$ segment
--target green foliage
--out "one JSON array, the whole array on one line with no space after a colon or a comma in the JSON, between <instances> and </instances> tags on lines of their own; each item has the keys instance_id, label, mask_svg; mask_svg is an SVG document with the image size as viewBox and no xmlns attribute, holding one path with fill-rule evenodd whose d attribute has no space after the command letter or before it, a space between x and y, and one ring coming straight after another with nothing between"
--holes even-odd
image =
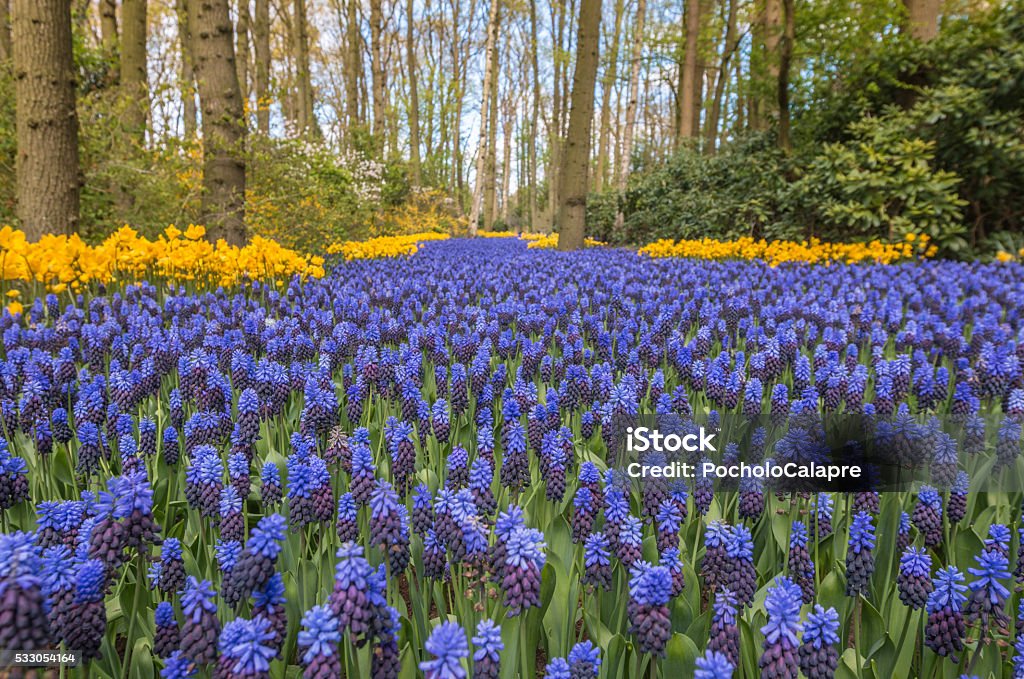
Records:
<instances>
[{"instance_id":1,"label":"green foliage","mask_svg":"<svg viewBox=\"0 0 1024 679\"><path fill-rule=\"evenodd\" d=\"M813 206L825 223L848 235L866 239L879 238L902 240L907 234L926 234L941 248L955 252L963 249L966 244L961 237L964 232L961 207L967 203L955 193L960 179L952 172L934 169L934 143L913 138L908 139L888 134L886 127L870 123L855 123L863 138L846 144L838 143L824 145L822 153L813 159L807 175L794 185L794 190L808 206Z\"/></svg>"},{"instance_id":2,"label":"green foliage","mask_svg":"<svg viewBox=\"0 0 1024 679\"><path fill-rule=\"evenodd\" d=\"M593 237L615 243L640 243L661 238L736 237L852 239L899 239L909 233L928 234L946 255L994 254L998 249L1016 253L1024 212L1024 77L1024 17L1019 0L970 19L948 19L939 37L925 45L886 31L885 22L892 8L874 7L872 41L856 26L846 26L834 43L809 30L802 49L819 44L824 53L806 57L794 84L795 151L789 157L776 150L770 133L741 137L724 146L717 155L704 155L685 147L667 162L634 175L624 196L612 192L592 197L588 210ZM827 19L810 7L805 21ZM616 211L623 211L622 225L616 227Z\"/></svg>"}]
</instances>

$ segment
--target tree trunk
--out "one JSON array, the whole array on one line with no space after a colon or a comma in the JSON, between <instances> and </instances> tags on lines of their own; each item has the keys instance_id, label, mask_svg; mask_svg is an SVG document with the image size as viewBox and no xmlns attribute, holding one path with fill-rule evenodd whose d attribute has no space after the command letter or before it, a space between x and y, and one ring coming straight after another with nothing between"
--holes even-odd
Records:
<instances>
[{"instance_id":1,"label":"tree trunk","mask_svg":"<svg viewBox=\"0 0 1024 679\"><path fill-rule=\"evenodd\" d=\"M908 31L913 38L927 43L938 35L938 19L940 8L940 0L904 0L904 4L907 10L908 18L903 30Z\"/></svg>"},{"instance_id":2,"label":"tree trunk","mask_svg":"<svg viewBox=\"0 0 1024 679\"><path fill-rule=\"evenodd\" d=\"M101 48L108 65L107 76L107 84L117 84L119 69L115 67L118 59L118 33L117 4L116 0L99 0L101 39Z\"/></svg>"},{"instance_id":3,"label":"tree trunk","mask_svg":"<svg viewBox=\"0 0 1024 679\"><path fill-rule=\"evenodd\" d=\"M510 192L512 135L515 123L515 110L510 94L504 106L503 135L503 159L501 168L501 204L500 215L506 231L509 221L509 212Z\"/></svg>"},{"instance_id":4,"label":"tree trunk","mask_svg":"<svg viewBox=\"0 0 1024 679\"><path fill-rule=\"evenodd\" d=\"M483 208L484 190L486 179L487 143L488 137L491 90L495 86L496 74L496 46L500 17L501 0L491 0L487 30L485 52L487 56L481 101L480 124L480 131L476 163L476 172L469 226L470 235L475 236L478 229L478 223Z\"/></svg>"},{"instance_id":5,"label":"tree trunk","mask_svg":"<svg viewBox=\"0 0 1024 679\"><path fill-rule=\"evenodd\" d=\"M488 130L487 155L485 172L486 174L484 204L484 229L490 229L496 217L497 162L496 149L499 110L498 105L498 99L500 76L500 51L496 40L493 48L495 52L493 56L493 80L489 102L490 112L488 116L489 123Z\"/></svg>"},{"instance_id":6,"label":"tree trunk","mask_svg":"<svg viewBox=\"0 0 1024 679\"><path fill-rule=\"evenodd\" d=\"M370 0L371 54L372 99L373 110L372 131L378 145L380 145L385 131L385 108L386 86L384 69L382 0Z\"/></svg>"},{"instance_id":7,"label":"tree trunk","mask_svg":"<svg viewBox=\"0 0 1024 679\"><path fill-rule=\"evenodd\" d=\"M763 60L767 74L768 92L773 92L775 96L767 99L759 93L755 94L756 100L755 107L759 129L765 129L770 110L767 103L771 102L772 107L777 105L778 97L777 86L779 78L779 71L780 43L782 39L782 31L783 17L782 0L764 0L764 5L762 18L763 42Z\"/></svg>"},{"instance_id":8,"label":"tree trunk","mask_svg":"<svg viewBox=\"0 0 1024 679\"><path fill-rule=\"evenodd\" d=\"M683 140L692 139L697 135L698 127L695 117L696 103L696 95L699 87L698 72L698 54L701 20L701 0L686 0L685 15L685 48L680 80L680 90L678 94L679 120L676 136L677 147Z\"/></svg>"},{"instance_id":9,"label":"tree trunk","mask_svg":"<svg viewBox=\"0 0 1024 679\"><path fill-rule=\"evenodd\" d=\"M0 0L0 61L5 63L11 59L12 55L11 47L10 10L10 0Z\"/></svg>"},{"instance_id":10,"label":"tree trunk","mask_svg":"<svg viewBox=\"0 0 1024 679\"><path fill-rule=\"evenodd\" d=\"M633 46L631 58L631 72L629 88L629 96L626 109L626 118L623 133L623 140L619 167L617 171L617 186L620 191L625 190L631 168L632 151L639 97L639 90L640 70L643 46L646 0L638 0L637 10L633 33Z\"/></svg>"},{"instance_id":11,"label":"tree trunk","mask_svg":"<svg viewBox=\"0 0 1024 679\"><path fill-rule=\"evenodd\" d=\"M530 2L530 9L531 35L530 51L533 85L533 97L531 113L531 123L528 135L529 189L529 221L528 228L531 232L537 229L536 223L538 211L537 174L538 163L537 158L536 142L539 131L539 111L541 96L541 85L539 75L538 44L536 9L535 3Z\"/></svg>"},{"instance_id":12,"label":"tree trunk","mask_svg":"<svg viewBox=\"0 0 1024 679\"><path fill-rule=\"evenodd\" d=\"M270 103L270 68L271 64L270 39L270 11L269 0L255 0L254 11L253 39L255 75L254 87L256 103L256 114L257 128L260 134L269 135Z\"/></svg>"},{"instance_id":13,"label":"tree trunk","mask_svg":"<svg viewBox=\"0 0 1024 679\"><path fill-rule=\"evenodd\" d=\"M346 113L350 127L358 127L362 122L359 111L359 86L361 69L361 48L358 13L358 0L347 0L346 5L347 20L346 33L348 43L346 85Z\"/></svg>"},{"instance_id":14,"label":"tree trunk","mask_svg":"<svg viewBox=\"0 0 1024 679\"><path fill-rule=\"evenodd\" d=\"M415 186L422 185L420 162L419 98L418 91L416 49L414 37L414 0L407 0L406 7L406 45L409 87L409 133L410 155L410 173L411 183Z\"/></svg>"},{"instance_id":15,"label":"tree trunk","mask_svg":"<svg viewBox=\"0 0 1024 679\"><path fill-rule=\"evenodd\" d=\"M562 176L560 182L559 229L558 250L575 250L583 247L584 241L591 133L600 36L601 0L581 1L578 26L577 55L572 88L570 111Z\"/></svg>"},{"instance_id":16,"label":"tree trunk","mask_svg":"<svg viewBox=\"0 0 1024 679\"><path fill-rule=\"evenodd\" d=\"M120 50L120 85L126 105L122 120L134 144L141 148L144 142L148 112L147 44L147 0L122 0L122 36Z\"/></svg>"},{"instance_id":17,"label":"tree trunk","mask_svg":"<svg viewBox=\"0 0 1024 679\"><path fill-rule=\"evenodd\" d=\"M191 33L188 22L188 15L187 0L177 0L176 5L178 36L180 51L180 61L179 86L180 94L183 104L183 127L184 139L193 140L197 134L197 110L195 100L195 91L194 62L191 49L192 43Z\"/></svg>"},{"instance_id":18,"label":"tree trunk","mask_svg":"<svg viewBox=\"0 0 1024 679\"><path fill-rule=\"evenodd\" d=\"M28 238L33 241L48 233L73 233L77 231L79 220L79 179L78 124L75 102L75 69L73 61L70 0L13 0L11 17L16 108L16 134L17 138L16 179L17 215Z\"/></svg>"},{"instance_id":19,"label":"tree trunk","mask_svg":"<svg viewBox=\"0 0 1024 679\"><path fill-rule=\"evenodd\" d=\"M551 124L549 130L548 208L550 215L547 227L549 233L554 230L560 202L559 193L559 184L561 172L562 132L562 110L565 93L561 86L563 82L561 75L562 69L567 67L560 55L565 27L565 0L553 0L551 4L552 12L552 31L557 48L553 56L553 79Z\"/></svg>"},{"instance_id":20,"label":"tree trunk","mask_svg":"<svg viewBox=\"0 0 1024 679\"><path fill-rule=\"evenodd\" d=\"M705 152L709 154L715 154L720 121L722 113L722 103L726 84L728 80L730 63L732 57L739 45L739 37L737 29L737 7L739 0L725 0L727 6L726 29L721 59L719 65L712 103L705 128Z\"/></svg>"},{"instance_id":21,"label":"tree trunk","mask_svg":"<svg viewBox=\"0 0 1024 679\"><path fill-rule=\"evenodd\" d=\"M612 35L607 65L602 83L602 96L597 163L594 181L594 191L599 192L603 190L607 172L609 151L608 147L611 123L611 95L617 79L618 56L621 28L624 6L623 0L616 0Z\"/></svg>"},{"instance_id":22,"label":"tree trunk","mask_svg":"<svg viewBox=\"0 0 1024 679\"><path fill-rule=\"evenodd\" d=\"M305 137L315 138L319 135L317 123L314 113L314 97L311 79L309 49L308 16L306 5L306 0L294 0L293 7L292 23L297 91L297 99L295 103L296 120L299 134Z\"/></svg>"},{"instance_id":23,"label":"tree trunk","mask_svg":"<svg viewBox=\"0 0 1024 679\"><path fill-rule=\"evenodd\" d=\"M795 0L782 0L784 27L783 34L779 44L779 65L777 91L779 113L778 140L779 147L788 153L792 147L790 132L789 79L792 54L795 37Z\"/></svg>"},{"instance_id":24,"label":"tree trunk","mask_svg":"<svg viewBox=\"0 0 1024 679\"><path fill-rule=\"evenodd\" d=\"M204 157L202 212L211 241L222 238L232 245L245 245L247 238L244 216L245 187L246 183L244 153L245 122L234 60L233 30L227 0L189 0L189 25L192 30L196 77L202 114L203 153Z\"/></svg>"},{"instance_id":25,"label":"tree trunk","mask_svg":"<svg viewBox=\"0 0 1024 679\"><path fill-rule=\"evenodd\" d=\"M249 71L249 62L250 58L249 47L250 20L249 5L249 0L238 0L236 27L236 66L240 95L244 105L249 99L250 84Z\"/></svg>"}]
</instances>

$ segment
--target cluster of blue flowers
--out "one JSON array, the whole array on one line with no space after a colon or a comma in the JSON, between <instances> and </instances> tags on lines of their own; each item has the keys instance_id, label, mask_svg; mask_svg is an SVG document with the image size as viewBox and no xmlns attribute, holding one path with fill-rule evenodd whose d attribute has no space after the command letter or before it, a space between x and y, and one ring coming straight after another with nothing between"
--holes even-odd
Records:
<instances>
[{"instance_id":1,"label":"cluster of blue flowers","mask_svg":"<svg viewBox=\"0 0 1024 679\"><path fill-rule=\"evenodd\" d=\"M946 543L972 512L972 477L982 464L1018 465L1024 416L1024 271L1021 267L940 262L822 267L652 259L612 250L564 254L526 249L520 242L429 243L413 258L341 262L328 278L205 292L165 289L146 282L28 305L24 316L2 315L0 374L0 648L70 648L95 661L125 643L129 657L145 633L166 677L187 677L201 667L224 679L278 676L290 662L318 679L352 672L358 652L375 678L397 677L407 661L429 678L501 676L510 629L547 627L551 597L572 594L561 647L544 647L547 677L595 677L609 666L594 641L627 634L638 654L668 655L680 623L711 609L693 670L697 677L729 677L742 666L740 629L756 634L764 677L832 677L849 622L836 612L889 595L877 578L894 577L900 605L922 610L925 645L939 656L957 657L972 627L985 639L1013 645L1011 579L1024 582L1024 545L1011 554L1013 526L993 523L973 565L950 563L958 551ZM927 469L926 484L897 494L798 492L756 479L629 479L617 463L622 434L642 413L687 429L739 423L749 429L749 451L730 443L714 461L802 461L822 455L821 415L857 415L901 468ZM140 603L152 624L128 626L106 619L111 601ZM696 465L709 459L699 451L683 459ZM603 614L617 596L621 615ZM645 464L676 461L657 452Z\"/></svg>"}]
</instances>

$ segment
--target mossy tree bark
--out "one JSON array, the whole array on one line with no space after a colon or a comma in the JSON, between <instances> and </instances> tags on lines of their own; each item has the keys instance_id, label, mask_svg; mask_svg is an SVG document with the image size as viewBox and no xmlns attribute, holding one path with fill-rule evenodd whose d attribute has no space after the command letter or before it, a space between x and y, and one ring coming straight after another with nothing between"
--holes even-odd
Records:
<instances>
[{"instance_id":1,"label":"mossy tree bark","mask_svg":"<svg viewBox=\"0 0 1024 679\"><path fill-rule=\"evenodd\" d=\"M221 238L233 245L243 245L248 241L244 219L244 206L246 179L244 155L245 123L235 63L233 29L227 0L189 0L189 23L192 31L196 78L200 101L204 158L202 211L209 238L214 241Z\"/></svg>"},{"instance_id":2,"label":"mossy tree bark","mask_svg":"<svg viewBox=\"0 0 1024 679\"><path fill-rule=\"evenodd\" d=\"M71 0L15 0L12 4L13 72L15 83L17 145L16 174L17 215L28 238L35 241L47 233L72 233L77 232L79 220L79 185L78 122L75 103L75 71L72 52Z\"/></svg>"},{"instance_id":3,"label":"mossy tree bark","mask_svg":"<svg viewBox=\"0 0 1024 679\"><path fill-rule=\"evenodd\" d=\"M573 250L583 248L590 158L591 131L594 107L594 93L598 63L601 11L601 0L582 0L578 25L577 54L570 104L569 122L566 140L563 169L559 188L560 202L558 212L559 235L558 250Z\"/></svg>"}]
</instances>

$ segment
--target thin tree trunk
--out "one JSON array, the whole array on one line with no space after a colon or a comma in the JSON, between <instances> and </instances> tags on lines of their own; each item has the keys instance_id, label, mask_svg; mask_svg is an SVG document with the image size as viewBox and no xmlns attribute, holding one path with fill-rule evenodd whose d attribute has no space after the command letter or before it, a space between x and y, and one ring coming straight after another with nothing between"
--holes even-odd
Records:
<instances>
[{"instance_id":1,"label":"thin tree trunk","mask_svg":"<svg viewBox=\"0 0 1024 679\"><path fill-rule=\"evenodd\" d=\"M75 102L75 85L76 73L73 61L70 0L13 0L11 16L16 109L16 179L17 215L28 239L34 241L48 233L74 233L79 229L79 179L78 124Z\"/></svg>"},{"instance_id":2,"label":"thin tree trunk","mask_svg":"<svg viewBox=\"0 0 1024 679\"><path fill-rule=\"evenodd\" d=\"M189 0L189 25L192 30L196 77L202 113L203 154L204 158L202 211L210 240L215 241L223 237L231 245L244 245L247 239L244 217L245 186L246 182L244 154L245 122L234 60L233 28L227 0Z\"/></svg>"},{"instance_id":3,"label":"thin tree trunk","mask_svg":"<svg viewBox=\"0 0 1024 679\"><path fill-rule=\"evenodd\" d=\"M489 105L490 111L488 116L489 124L488 128L487 155L485 172L486 176L484 202L484 219L483 224L486 229L490 229L495 219L496 213L497 163L496 148L499 110L498 103L498 98L500 78L500 50L495 40L493 59L493 80L490 94Z\"/></svg>"},{"instance_id":4,"label":"thin tree trunk","mask_svg":"<svg viewBox=\"0 0 1024 679\"><path fill-rule=\"evenodd\" d=\"M256 104L256 114L257 128L260 134L268 136L270 129L269 123L270 117L270 69L271 63L270 40L270 9L269 0L255 0L254 9L253 44L254 52L255 80L254 85Z\"/></svg>"},{"instance_id":5,"label":"thin tree trunk","mask_svg":"<svg viewBox=\"0 0 1024 679\"><path fill-rule=\"evenodd\" d=\"M179 88L183 106L183 131L185 140L191 140L195 138L198 130L197 111L195 100L194 71L194 63L191 49L192 41L191 34L188 23L188 15L187 0L176 0L176 7L178 35L180 54Z\"/></svg>"},{"instance_id":6,"label":"thin tree trunk","mask_svg":"<svg viewBox=\"0 0 1024 679\"><path fill-rule=\"evenodd\" d=\"M581 1L577 42L577 55L572 89L569 122L560 192L558 250L575 250L583 247L584 243L592 119L600 37L601 0Z\"/></svg>"},{"instance_id":7,"label":"thin tree trunk","mask_svg":"<svg viewBox=\"0 0 1024 679\"><path fill-rule=\"evenodd\" d=\"M510 192L512 135L515 123L515 114L511 100L505 102L503 126L503 159L501 168L502 180L500 215L505 229L508 229Z\"/></svg>"},{"instance_id":8,"label":"thin tree trunk","mask_svg":"<svg viewBox=\"0 0 1024 679\"><path fill-rule=\"evenodd\" d=\"M529 189L528 207L529 211L529 231L535 231L537 216L539 211L537 185L537 174L538 164L536 142L539 131L539 113L541 94L541 85L539 75L537 28L536 8L535 3L531 2L530 7L531 36L530 51L533 86L533 94L530 129L528 135Z\"/></svg>"},{"instance_id":9,"label":"thin tree trunk","mask_svg":"<svg viewBox=\"0 0 1024 679\"><path fill-rule=\"evenodd\" d=\"M0 0L0 62L7 63L12 57L11 33L10 22L10 0Z\"/></svg>"},{"instance_id":10,"label":"thin tree trunk","mask_svg":"<svg viewBox=\"0 0 1024 679\"><path fill-rule=\"evenodd\" d=\"M420 131L416 49L414 37L415 30L414 15L414 0L407 0L406 7L406 46L409 88L409 113L410 177L413 185L418 186L422 185L420 162Z\"/></svg>"},{"instance_id":11,"label":"thin tree trunk","mask_svg":"<svg viewBox=\"0 0 1024 679\"><path fill-rule=\"evenodd\" d=\"M739 38L737 28L737 10L738 0L725 0L727 8L726 27L722 54L717 75L712 103L705 128L705 152L709 154L715 154L720 121L722 113L722 104L725 88L729 75L730 61L739 44Z\"/></svg>"},{"instance_id":12,"label":"thin tree trunk","mask_svg":"<svg viewBox=\"0 0 1024 679\"><path fill-rule=\"evenodd\" d=\"M147 0L124 0L122 4L122 36L120 54L120 86L125 99L125 107L122 120L132 142L140 148L144 142L148 110L147 45Z\"/></svg>"},{"instance_id":13,"label":"thin tree trunk","mask_svg":"<svg viewBox=\"0 0 1024 679\"><path fill-rule=\"evenodd\" d=\"M347 36L348 58L346 80L346 111L349 127L356 127L362 124L359 106L359 86L361 70L361 51L358 9L358 0L346 0L347 23L346 30Z\"/></svg>"},{"instance_id":14,"label":"thin tree trunk","mask_svg":"<svg viewBox=\"0 0 1024 679\"><path fill-rule=\"evenodd\" d=\"M779 78L779 70L780 42L782 38L782 25L783 19L782 0L764 0L764 5L762 18L763 42L763 61L767 75L766 82L770 84L769 91L774 93L774 97L767 99L757 92L755 96L755 111L759 129L765 129L769 112L768 101L772 107L776 106L778 99L777 86Z\"/></svg>"},{"instance_id":15,"label":"thin tree trunk","mask_svg":"<svg viewBox=\"0 0 1024 679\"><path fill-rule=\"evenodd\" d=\"M561 114L565 92L563 88L562 69L568 68L560 54L562 47L566 13L565 0L553 0L551 4L553 15L552 19L555 44L557 48L553 57L553 72L552 119L549 131L548 207L550 217L547 226L548 233L554 230L560 203L559 192L559 184L561 173L562 131Z\"/></svg>"},{"instance_id":16,"label":"thin tree trunk","mask_svg":"<svg viewBox=\"0 0 1024 679\"><path fill-rule=\"evenodd\" d=\"M685 45L678 97L679 114L679 123L676 134L677 147L682 141L694 138L698 132L695 116L695 104L697 91L699 87L698 70L698 54L701 20L701 0L686 0L685 17Z\"/></svg>"},{"instance_id":17,"label":"thin tree trunk","mask_svg":"<svg viewBox=\"0 0 1024 679\"><path fill-rule=\"evenodd\" d=\"M243 103L248 102L250 89L249 65L250 57L249 42L250 22L249 0L238 0L236 27L236 67L240 93Z\"/></svg>"},{"instance_id":18,"label":"thin tree trunk","mask_svg":"<svg viewBox=\"0 0 1024 679\"><path fill-rule=\"evenodd\" d=\"M617 77L618 56L622 19L624 12L624 0L616 0L612 36L608 58L608 62L602 82L602 96L597 164L594 180L594 189L596 193L603 190L607 172L609 151L608 147L611 123L611 96Z\"/></svg>"},{"instance_id":19,"label":"thin tree trunk","mask_svg":"<svg viewBox=\"0 0 1024 679\"><path fill-rule=\"evenodd\" d=\"M782 0L784 25L784 30L779 45L780 53L777 91L779 114L778 141L779 147L788 153L792 147L790 131L789 80L792 54L795 37L795 0Z\"/></svg>"},{"instance_id":20,"label":"thin tree trunk","mask_svg":"<svg viewBox=\"0 0 1024 679\"><path fill-rule=\"evenodd\" d=\"M101 39L101 48L108 65L107 76L107 84L113 85L117 83L119 72L117 66L119 41L118 33L117 0L99 0Z\"/></svg>"},{"instance_id":21,"label":"thin tree trunk","mask_svg":"<svg viewBox=\"0 0 1024 679\"><path fill-rule=\"evenodd\" d=\"M469 227L470 236L476 236L483 206L486 171L488 130L490 109L489 103L492 89L495 85L496 76L495 49L500 18L501 0L491 0L487 30L485 52L487 56L481 101L479 144L477 150L476 171Z\"/></svg>"},{"instance_id":22,"label":"thin tree trunk","mask_svg":"<svg viewBox=\"0 0 1024 679\"><path fill-rule=\"evenodd\" d=\"M630 172L637 111L639 100L639 91L640 71L643 45L646 4L646 0L638 0L637 10L633 34L633 46L631 58L631 72L629 88L629 96L626 111L626 118L623 133L623 139L620 163L617 174L617 186L620 191L624 191Z\"/></svg>"},{"instance_id":23,"label":"thin tree trunk","mask_svg":"<svg viewBox=\"0 0 1024 679\"><path fill-rule=\"evenodd\" d=\"M904 30L909 32L912 37L923 42L928 42L938 35L938 19L940 8L940 0L904 0L908 15Z\"/></svg>"},{"instance_id":24,"label":"thin tree trunk","mask_svg":"<svg viewBox=\"0 0 1024 679\"><path fill-rule=\"evenodd\" d=\"M373 110L372 131L378 145L382 144L382 137L385 132L385 81L383 47L383 23L382 0L370 0L371 55L372 99Z\"/></svg>"},{"instance_id":25,"label":"thin tree trunk","mask_svg":"<svg viewBox=\"0 0 1024 679\"><path fill-rule=\"evenodd\" d=\"M292 19L297 93L296 108L296 118L299 133L306 137L319 137L319 132L314 113L314 100L310 69L308 19L306 0L294 0Z\"/></svg>"}]
</instances>

